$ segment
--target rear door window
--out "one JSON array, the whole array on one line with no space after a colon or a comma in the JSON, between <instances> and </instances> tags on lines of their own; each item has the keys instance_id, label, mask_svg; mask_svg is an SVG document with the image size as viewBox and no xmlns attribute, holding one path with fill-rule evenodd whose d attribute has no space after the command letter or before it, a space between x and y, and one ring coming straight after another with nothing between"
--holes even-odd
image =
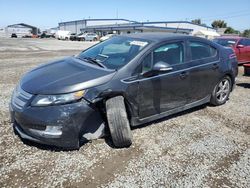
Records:
<instances>
[{"instance_id":1,"label":"rear door window","mask_svg":"<svg viewBox=\"0 0 250 188\"><path fill-rule=\"evenodd\" d=\"M208 44L202 42L190 41L189 44L191 55L191 60L197 60L209 58L214 57L216 56L218 52L217 53L217 49Z\"/></svg>"}]
</instances>

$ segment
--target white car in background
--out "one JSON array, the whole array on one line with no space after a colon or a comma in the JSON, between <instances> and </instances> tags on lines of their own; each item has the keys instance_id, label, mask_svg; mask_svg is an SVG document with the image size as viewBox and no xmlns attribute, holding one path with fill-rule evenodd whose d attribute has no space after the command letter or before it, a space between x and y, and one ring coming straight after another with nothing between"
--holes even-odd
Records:
<instances>
[{"instance_id":1,"label":"white car in background","mask_svg":"<svg viewBox=\"0 0 250 188\"><path fill-rule=\"evenodd\" d=\"M100 41L104 41L115 36L117 36L117 34L108 34L100 38Z\"/></svg>"},{"instance_id":2,"label":"white car in background","mask_svg":"<svg viewBox=\"0 0 250 188\"><path fill-rule=\"evenodd\" d=\"M85 33L81 34L77 36L77 40L82 41L96 41L100 38L99 37L97 34L93 33Z\"/></svg>"},{"instance_id":3,"label":"white car in background","mask_svg":"<svg viewBox=\"0 0 250 188\"><path fill-rule=\"evenodd\" d=\"M59 30L55 33L55 37L59 40L69 40L70 38L71 32L69 31Z\"/></svg>"}]
</instances>

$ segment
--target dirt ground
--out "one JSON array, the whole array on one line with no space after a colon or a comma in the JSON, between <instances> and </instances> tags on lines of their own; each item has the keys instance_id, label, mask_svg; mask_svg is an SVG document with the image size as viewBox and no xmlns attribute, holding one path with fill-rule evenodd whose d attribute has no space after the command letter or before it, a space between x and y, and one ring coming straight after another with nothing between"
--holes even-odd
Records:
<instances>
[{"instance_id":1,"label":"dirt ground","mask_svg":"<svg viewBox=\"0 0 250 188\"><path fill-rule=\"evenodd\" d=\"M95 140L82 146L79 151L60 151L27 143L23 143L18 136L14 135L12 127L9 121L8 106L12 90L25 72L43 63L79 53L83 49L94 44L90 42L76 42L41 39L0 39L0 171L0 187L101 187L212 187L250 187L250 77L243 76L243 70L241 66L236 86L227 103L219 107L214 107L206 105L145 125L133 130L133 144L130 148L122 149L114 149L109 139L103 139Z\"/></svg>"}]
</instances>

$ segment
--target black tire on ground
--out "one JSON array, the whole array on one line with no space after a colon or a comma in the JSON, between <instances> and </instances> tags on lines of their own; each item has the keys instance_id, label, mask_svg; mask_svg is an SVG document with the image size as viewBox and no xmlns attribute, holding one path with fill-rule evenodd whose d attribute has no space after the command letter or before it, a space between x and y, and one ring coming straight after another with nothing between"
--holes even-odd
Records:
<instances>
[{"instance_id":1,"label":"black tire on ground","mask_svg":"<svg viewBox=\"0 0 250 188\"><path fill-rule=\"evenodd\" d=\"M97 38L94 38L93 41L97 41Z\"/></svg>"},{"instance_id":2,"label":"black tire on ground","mask_svg":"<svg viewBox=\"0 0 250 188\"><path fill-rule=\"evenodd\" d=\"M107 118L108 124L112 139L114 145L119 148L126 147L130 146L132 143L132 135L127 115L127 114L123 96L116 96L118 97L111 98L106 101L106 108Z\"/></svg>"},{"instance_id":3,"label":"black tire on ground","mask_svg":"<svg viewBox=\"0 0 250 188\"><path fill-rule=\"evenodd\" d=\"M219 82L218 82L213 90L212 95L210 101L211 104L215 106L218 106L224 104L228 100L232 87L232 82L230 77L228 76L223 77ZM219 90L222 90L221 94L220 94ZM222 88L223 88L223 87L224 85L224 91ZM225 87L226 85L228 86L226 87ZM227 83L229 84L225 84L226 83ZM221 96L221 101L220 99Z\"/></svg>"}]
</instances>

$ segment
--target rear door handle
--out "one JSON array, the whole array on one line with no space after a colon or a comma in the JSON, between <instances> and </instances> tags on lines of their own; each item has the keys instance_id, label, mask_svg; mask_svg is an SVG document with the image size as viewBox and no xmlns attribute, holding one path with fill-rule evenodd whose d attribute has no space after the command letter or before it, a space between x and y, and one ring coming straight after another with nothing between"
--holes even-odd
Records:
<instances>
[{"instance_id":1,"label":"rear door handle","mask_svg":"<svg viewBox=\"0 0 250 188\"><path fill-rule=\"evenodd\" d=\"M185 71L183 72L181 72L179 76L180 76L181 79L185 79L188 75L189 74Z\"/></svg>"},{"instance_id":2,"label":"rear door handle","mask_svg":"<svg viewBox=\"0 0 250 188\"><path fill-rule=\"evenodd\" d=\"M219 66L216 62L214 65L213 63L212 69L216 70L217 68L218 70Z\"/></svg>"}]
</instances>

